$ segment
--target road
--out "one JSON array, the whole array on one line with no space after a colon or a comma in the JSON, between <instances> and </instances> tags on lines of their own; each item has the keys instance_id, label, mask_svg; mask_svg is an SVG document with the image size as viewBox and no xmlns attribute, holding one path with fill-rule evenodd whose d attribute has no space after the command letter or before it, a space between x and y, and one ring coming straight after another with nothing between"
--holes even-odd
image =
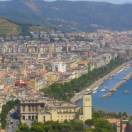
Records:
<instances>
[{"instance_id":1,"label":"road","mask_svg":"<svg viewBox=\"0 0 132 132\"><path fill-rule=\"evenodd\" d=\"M7 129L6 127L7 131L8 132L16 132L17 129L19 124L19 120L17 119L13 119L8 113L7 122Z\"/></svg>"}]
</instances>

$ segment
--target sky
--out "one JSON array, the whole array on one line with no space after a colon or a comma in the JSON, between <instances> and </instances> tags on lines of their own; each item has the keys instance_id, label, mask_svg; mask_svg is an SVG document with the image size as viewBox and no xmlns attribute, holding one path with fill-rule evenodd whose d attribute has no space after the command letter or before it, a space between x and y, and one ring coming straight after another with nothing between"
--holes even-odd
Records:
<instances>
[{"instance_id":1,"label":"sky","mask_svg":"<svg viewBox=\"0 0 132 132\"><path fill-rule=\"evenodd\" d=\"M108 2L118 4L128 3L132 3L132 0L77 0L77 1L95 1L100 2L105 1L103 2ZM5 0L0 0L1 1L7 1ZM71 1L76 1L74 0ZM47 1L49 1L47 0L45 0ZM50 1L52 0L49 0Z\"/></svg>"}]
</instances>

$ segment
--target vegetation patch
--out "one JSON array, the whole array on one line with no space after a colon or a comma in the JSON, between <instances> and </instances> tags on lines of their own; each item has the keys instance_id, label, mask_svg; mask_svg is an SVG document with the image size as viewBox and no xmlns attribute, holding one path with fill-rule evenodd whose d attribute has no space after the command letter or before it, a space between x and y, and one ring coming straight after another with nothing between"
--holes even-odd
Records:
<instances>
[{"instance_id":1,"label":"vegetation patch","mask_svg":"<svg viewBox=\"0 0 132 132\"><path fill-rule=\"evenodd\" d=\"M94 71L89 71L87 74L83 75L80 77L76 79L74 79L69 82L67 82L63 84L57 83L53 84L47 88L42 90L44 91L43 92L53 98L60 100L68 101L73 97L75 93L79 92L87 87L88 87L92 84L97 80L103 77L107 74L111 72L114 69L123 63L123 60L117 57L113 60L111 60L111 62L105 66L97 69L92 70Z\"/></svg>"},{"instance_id":2,"label":"vegetation patch","mask_svg":"<svg viewBox=\"0 0 132 132\"><path fill-rule=\"evenodd\" d=\"M6 103L6 104L2 106L2 111L0 115L1 126L4 130L5 127L6 129L7 121L6 121L8 113L14 108L19 105L19 100L14 100L16 101L10 101Z\"/></svg>"}]
</instances>

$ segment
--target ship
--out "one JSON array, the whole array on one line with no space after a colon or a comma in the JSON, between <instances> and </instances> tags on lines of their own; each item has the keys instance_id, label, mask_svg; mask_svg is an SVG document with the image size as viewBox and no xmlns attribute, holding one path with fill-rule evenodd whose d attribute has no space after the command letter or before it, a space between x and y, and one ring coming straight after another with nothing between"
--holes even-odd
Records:
<instances>
[{"instance_id":1,"label":"ship","mask_svg":"<svg viewBox=\"0 0 132 132\"><path fill-rule=\"evenodd\" d=\"M101 97L104 98L112 96L112 94L113 93L109 92L105 94Z\"/></svg>"},{"instance_id":2,"label":"ship","mask_svg":"<svg viewBox=\"0 0 132 132\"><path fill-rule=\"evenodd\" d=\"M129 94L129 91L127 90L124 91L125 94Z\"/></svg>"},{"instance_id":3,"label":"ship","mask_svg":"<svg viewBox=\"0 0 132 132\"><path fill-rule=\"evenodd\" d=\"M101 93L102 92L106 91L106 89L101 89Z\"/></svg>"}]
</instances>

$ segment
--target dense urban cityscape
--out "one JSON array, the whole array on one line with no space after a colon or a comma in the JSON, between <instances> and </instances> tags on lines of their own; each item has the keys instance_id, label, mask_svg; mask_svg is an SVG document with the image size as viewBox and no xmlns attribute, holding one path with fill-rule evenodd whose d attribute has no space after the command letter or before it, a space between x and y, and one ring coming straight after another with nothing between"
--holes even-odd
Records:
<instances>
[{"instance_id":1,"label":"dense urban cityscape","mask_svg":"<svg viewBox=\"0 0 132 132\"><path fill-rule=\"evenodd\" d=\"M80 1L76 2L61 0L52 2L40 0L10 0L0 1L0 132L132 132L132 106L131 102L132 92L131 88L132 80L132 38L131 15L127 12L131 12L131 4L118 4L102 2L88 2ZM125 15L124 10L128 10Z\"/></svg>"},{"instance_id":2,"label":"dense urban cityscape","mask_svg":"<svg viewBox=\"0 0 132 132\"><path fill-rule=\"evenodd\" d=\"M60 101L57 100L57 98L50 96L41 91L47 88L56 83L61 84L67 83L97 69L107 66L112 60L118 58L124 61L128 61L132 56L132 31L124 32L114 32L106 30L98 30L97 32L87 33L89 32L71 33L63 33L59 31L41 32L39 33L35 32L31 32L32 38L29 36L24 37L20 36L18 37L14 36L6 38L1 37L0 40L0 79L0 107L2 112L2 106L11 100L20 100L20 113L21 121L29 125L35 120L39 122L52 121L57 121L62 122L66 120L71 120L76 118L77 111L80 111L80 117L78 114L78 119L85 121L92 118L92 102L91 95L83 95L84 100L88 97L88 102L84 101L83 106L83 115L82 115L79 107L75 103L67 103L65 99ZM87 91L89 94L93 92L93 94L95 89L91 89L90 88L91 92ZM75 91L74 95L75 94L80 91Z\"/></svg>"}]
</instances>

